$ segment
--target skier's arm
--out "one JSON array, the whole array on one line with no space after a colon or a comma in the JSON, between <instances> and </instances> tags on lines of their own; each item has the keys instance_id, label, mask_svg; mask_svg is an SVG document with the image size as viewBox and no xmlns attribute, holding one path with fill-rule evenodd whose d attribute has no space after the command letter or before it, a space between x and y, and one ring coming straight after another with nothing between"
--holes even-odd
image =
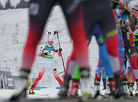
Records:
<instances>
[{"instance_id":1,"label":"skier's arm","mask_svg":"<svg viewBox=\"0 0 138 102\"><path fill-rule=\"evenodd\" d=\"M61 57L62 53L61 55L62 48L59 48L59 51L58 56Z\"/></svg>"},{"instance_id":2,"label":"skier's arm","mask_svg":"<svg viewBox=\"0 0 138 102\"><path fill-rule=\"evenodd\" d=\"M45 54L44 55L45 46L46 45L43 46L40 48L39 57L43 57Z\"/></svg>"},{"instance_id":3,"label":"skier's arm","mask_svg":"<svg viewBox=\"0 0 138 102\"><path fill-rule=\"evenodd\" d=\"M56 52L57 53L60 58L61 56L61 54L62 48L60 48L58 49L56 45L52 46L54 47L54 52Z\"/></svg>"},{"instance_id":4,"label":"skier's arm","mask_svg":"<svg viewBox=\"0 0 138 102\"><path fill-rule=\"evenodd\" d=\"M54 48L54 52L58 53L58 56L61 57L61 54L62 48L59 48L59 50L55 49Z\"/></svg>"},{"instance_id":5,"label":"skier's arm","mask_svg":"<svg viewBox=\"0 0 138 102\"><path fill-rule=\"evenodd\" d=\"M44 55L43 51L44 53L44 48L43 50L39 52L39 57L43 57Z\"/></svg>"}]
</instances>

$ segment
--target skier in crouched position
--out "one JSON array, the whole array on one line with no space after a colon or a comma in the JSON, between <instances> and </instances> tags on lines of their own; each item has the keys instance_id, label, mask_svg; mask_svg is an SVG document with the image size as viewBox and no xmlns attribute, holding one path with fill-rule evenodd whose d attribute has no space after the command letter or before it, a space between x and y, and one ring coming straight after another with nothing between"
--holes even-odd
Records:
<instances>
[{"instance_id":1,"label":"skier in crouched position","mask_svg":"<svg viewBox=\"0 0 138 102\"><path fill-rule=\"evenodd\" d=\"M41 48L39 55L39 57L42 57L42 63L41 61L42 65L42 66L41 68L38 76L33 83L30 90L29 89L29 94L35 94L34 89L43 76L46 70L47 70L51 71L55 78L58 82L60 86L62 85L62 81L58 75L57 69L56 69L54 65L53 56L55 52L59 54L58 55L60 58L61 56L62 47L61 49L60 47L58 51L53 44L54 42L54 37L52 36L50 36L48 42L49 43L47 43L42 47Z\"/></svg>"}]
</instances>

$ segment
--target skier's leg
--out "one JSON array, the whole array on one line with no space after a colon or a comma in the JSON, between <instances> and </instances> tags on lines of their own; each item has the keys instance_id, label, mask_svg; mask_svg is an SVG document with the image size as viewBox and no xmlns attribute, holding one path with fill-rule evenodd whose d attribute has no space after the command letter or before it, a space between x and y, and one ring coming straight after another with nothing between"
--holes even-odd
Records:
<instances>
[{"instance_id":1,"label":"skier's leg","mask_svg":"<svg viewBox=\"0 0 138 102\"><path fill-rule=\"evenodd\" d=\"M100 85L99 82L100 84L101 73L99 73L101 68L101 67L105 67L106 72L111 81L113 80L113 75L110 63L106 49L106 47L104 43L104 41L102 37L102 33L103 34L99 26L100 25L96 25L94 28L94 29L91 35L94 35L95 35L97 43L98 43L99 47L99 58L100 56L99 61L97 69L98 68L96 71L95 78L95 86L97 87L98 91L97 90L96 94L94 98L96 98L97 97L99 93L99 89ZM90 41L88 41L90 44L91 37L92 36L90 36L88 40ZM115 89L114 87L113 89Z\"/></svg>"},{"instance_id":2,"label":"skier's leg","mask_svg":"<svg viewBox=\"0 0 138 102\"><path fill-rule=\"evenodd\" d=\"M114 78L111 66L108 54L106 50L106 48L105 44L99 44L100 53L99 54L102 59L104 68L105 71L102 72L105 72L108 77L109 84L107 85L109 86L108 90L110 90L110 95L113 95L115 92L115 85ZM106 86L106 78L103 78L103 84L105 88ZM101 74L104 75L104 74L105 73ZM109 96L109 93L108 94Z\"/></svg>"},{"instance_id":3,"label":"skier's leg","mask_svg":"<svg viewBox=\"0 0 138 102\"><path fill-rule=\"evenodd\" d=\"M128 93L128 82L126 72L126 68L124 62L124 54L125 56L124 52L125 54L124 50L125 52L124 47L124 43L122 35L122 32L120 26L118 26L118 48L119 56L122 68L121 71L121 73L123 77L123 86L125 93Z\"/></svg>"},{"instance_id":4,"label":"skier's leg","mask_svg":"<svg viewBox=\"0 0 138 102\"><path fill-rule=\"evenodd\" d=\"M44 61L41 62L41 66L40 71L38 76L33 83L30 90L29 91L30 94L35 92L33 91L36 86L42 78L47 68L46 69L47 65L45 59L41 59Z\"/></svg>"},{"instance_id":5,"label":"skier's leg","mask_svg":"<svg viewBox=\"0 0 138 102\"><path fill-rule=\"evenodd\" d=\"M106 83L107 80L106 79L107 76L105 70L103 70L102 75L103 87L104 90L107 88Z\"/></svg>"},{"instance_id":6,"label":"skier's leg","mask_svg":"<svg viewBox=\"0 0 138 102\"><path fill-rule=\"evenodd\" d=\"M105 71L107 75L109 78L113 78L113 74L110 62L108 54L106 50L106 47L104 43L103 45L99 45L100 54L99 52L99 54L103 62L103 66L105 67Z\"/></svg>"},{"instance_id":7,"label":"skier's leg","mask_svg":"<svg viewBox=\"0 0 138 102\"><path fill-rule=\"evenodd\" d=\"M21 69L24 70L24 69L29 70L31 70L32 65L34 61L34 59L36 55L35 52L36 54L36 48L42 36L44 28L46 22L53 5L54 5L54 0L47 1L43 0L30 0L29 11L29 29L28 36L26 41L25 46L23 50L23 54L22 65Z\"/></svg>"},{"instance_id":8,"label":"skier's leg","mask_svg":"<svg viewBox=\"0 0 138 102\"><path fill-rule=\"evenodd\" d=\"M135 78L132 70L130 77L130 83L135 83Z\"/></svg>"},{"instance_id":9,"label":"skier's leg","mask_svg":"<svg viewBox=\"0 0 138 102\"><path fill-rule=\"evenodd\" d=\"M121 63L122 68L121 71L122 71L123 79L126 79L126 70L124 62L124 54L125 54L124 50L125 52L124 47L124 43L122 35L122 32L120 26L118 26L118 48L119 56Z\"/></svg>"},{"instance_id":10,"label":"skier's leg","mask_svg":"<svg viewBox=\"0 0 138 102\"><path fill-rule=\"evenodd\" d=\"M59 93L57 94L62 97L62 96L67 96L68 90L69 89L69 83L71 79L74 72L75 68L77 64L77 62L76 62L73 54L70 56L67 62L66 70L65 70L65 76L64 75L63 84ZM73 53L73 52L72 52Z\"/></svg>"},{"instance_id":11,"label":"skier's leg","mask_svg":"<svg viewBox=\"0 0 138 102\"><path fill-rule=\"evenodd\" d=\"M105 68L105 72L106 72L109 79L109 81L112 81L108 84L110 84L110 90L112 90L111 92L115 92L113 90L114 89L116 88L113 86L116 86L112 84L115 84L112 82L114 82L112 69L110 63L110 62L107 51L106 52L106 48L102 34L103 34L103 33L98 25L96 25L95 29L94 29L92 34L96 36L96 40L99 46L99 60L98 67L96 67L100 70L102 68L103 69L103 66ZM101 89L99 88L98 87L100 87L100 83L99 85L100 82L100 76L98 81L98 77L97 77L99 73L98 74L99 71L96 70L97 71L96 74L95 78L97 78L97 80L95 80L95 83L98 83L94 85L97 85L97 88L98 89ZM95 98L96 98L100 92L99 91L99 90L96 92L94 99ZM100 74L105 75L103 74L102 73L102 72L104 70L100 71L101 73ZM106 79L103 79L105 84L106 80Z\"/></svg>"},{"instance_id":12,"label":"skier's leg","mask_svg":"<svg viewBox=\"0 0 138 102\"><path fill-rule=\"evenodd\" d=\"M131 57L130 62L131 66L136 80L137 78L138 80L138 74L137 70L138 72L137 61L137 56L136 56L132 58Z\"/></svg>"},{"instance_id":13,"label":"skier's leg","mask_svg":"<svg viewBox=\"0 0 138 102\"><path fill-rule=\"evenodd\" d=\"M61 1L61 6L65 15L66 21L67 19L67 24L69 29L70 35L73 41L73 53L72 53L79 66L79 68L83 69L84 68L89 69L88 58L88 49L86 36L83 23L83 14L82 1L79 1L74 2L74 0L68 0L64 1L65 0ZM73 5L71 6L75 5L76 2L78 3L77 7L73 9L73 12L71 7L68 8L69 4ZM67 9L69 10L66 10Z\"/></svg>"},{"instance_id":14,"label":"skier's leg","mask_svg":"<svg viewBox=\"0 0 138 102\"><path fill-rule=\"evenodd\" d=\"M138 69L137 62L138 58L137 57L136 47L134 46L130 48L128 48L127 53L130 63L130 64L132 68L133 73L136 80L138 79Z\"/></svg>"},{"instance_id":15,"label":"skier's leg","mask_svg":"<svg viewBox=\"0 0 138 102\"><path fill-rule=\"evenodd\" d=\"M59 76L56 68L54 68L53 73L53 74L55 78L58 82L61 87L63 83Z\"/></svg>"},{"instance_id":16,"label":"skier's leg","mask_svg":"<svg viewBox=\"0 0 138 102\"><path fill-rule=\"evenodd\" d=\"M130 74L129 91L131 96L133 96L133 85L134 85L134 80L133 81L134 77L135 77L135 79L138 87L138 66L137 66L137 60L138 60L137 56L136 47L135 46L132 46L126 49L126 52L130 62L130 64L132 68L133 73L131 72L131 75ZM135 76L133 77L133 76Z\"/></svg>"},{"instance_id":17,"label":"skier's leg","mask_svg":"<svg viewBox=\"0 0 138 102\"><path fill-rule=\"evenodd\" d=\"M72 79L72 85L70 89L69 93L72 97L77 96L78 96L78 89L80 82L80 70L78 66L79 65L77 65L73 74Z\"/></svg>"},{"instance_id":18,"label":"skier's leg","mask_svg":"<svg viewBox=\"0 0 138 102\"><path fill-rule=\"evenodd\" d=\"M38 76L33 83L32 85L35 89L35 87L41 79L43 77L44 73L45 72L39 72L39 75Z\"/></svg>"},{"instance_id":19,"label":"skier's leg","mask_svg":"<svg viewBox=\"0 0 138 102\"><path fill-rule=\"evenodd\" d=\"M105 38L105 42L107 50L111 64L111 67L114 74L115 80L115 90L116 88L115 92L116 90L115 94L115 98L118 98L122 96L126 95L123 88L123 81L120 70L121 68L121 64L118 53L118 38L116 25L115 25L116 23L114 18L115 16L113 18L113 14L112 14L108 17L110 18L106 17L106 19L104 19L102 24L101 26L101 30L102 28ZM108 21L111 20L110 22ZM110 26L112 27L107 27Z\"/></svg>"},{"instance_id":20,"label":"skier's leg","mask_svg":"<svg viewBox=\"0 0 138 102\"><path fill-rule=\"evenodd\" d=\"M134 75L132 70L130 77L129 88L130 97L131 96L133 96L133 91L135 80Z\"/></svg>"},{"instance_id":21,"label":"skier's leg","mask_svg":"<svg viewBox=\"0 0 138 102\"><path fill-rule=\"evenodd\" d=\"M100 82L102 74L102 69L104 66L103 67L103 62L100 56L99 55L99 60L98 65L95 72L95 77L94 82L95 90L95 94L94 98L96 98L100 93Z\"/></svg>"},{"instance_id":22,"label":"skier's leg","mask_svg":"<svg viewBox=\"0 0 138 102\"><path fill-rule=\"evenodd\" d=\"M94 83L94 87L95 91L94 89L95 93L94 98L97 98L100 94L100 82L102 74L102 67L103 69L102 62L102 61L99 57L99 62L97 68L96 69Z\"/></svg>"},{"instance_id":23,"label":"skier's leg","mask_svg":"<svg viewBox=\"0 0 138 102\"><path fill-rule=\"evenodd\" d=\"M67 21L67 23L71 37L73 41L73 52L71 56L74 57L75 60L73 61L76 61L78 65L82 72L83 71L87 71L88 72L84 74L87 74L85 78L87 77L88 78L89 76L88 71L89 73L88 54L88 49L86 37L84 29L83 20L82 4L81 3L83 2L79 1L74 2L74 0L64 0L60 2L62 8L65 15L65 17ZM69 85L68 85L71 78L71 76L66 74L68 73L66 72L65 71L65 75L62 87L58 95L60 96L64 96L64 95L66 96L68 91ZM68 66L69 64L70 66L70 62L71 64L73 60L71 60L71 62L67 61L69 62L67 66L68 68L67 71L71 69ZM77 3L78 4L77 7L73 8L75 9L70 8ZM73 70L76 68L74 67L72 67L71 70ZM81 75L84 76L86 75ZM70 3L70 7L69 5ZM74 71L71 71L72 72Z\"/></svg>"},{"instance_id":24,"label":"skier's leg","mask_svg":"<svg viewBox=\"0 0 138 102\"><path fill-rule=\"evenodd\" d=\"M92 34L95 35L97 43L98 43L99 47L99 59L100 63L99 61L98 66L100 65L101 67L105 67L105 69L106 73L109 78L113 78L112 68L111 67L109 58L106 48L103 37L103 35L102 37L103 33L98 25L96 25L95 29L94 29Z\"/></svg>"},{"instance_id":25,"label":"skier's leg","mask_svg":"<svg viewBox=\"0 0 138 102\"><path fill-rule=\"evenodd\" d=\"M68 76L72 77L73 74L75 70L75 68L77 65L77 61L75 59L74 54L74 50L73 50L71 55L67 61L67 65L65 71L65 77Z\"/></svg>"},{"instance_id":26,"label":"skier's leg","mask_svg":"<svg viewBox=\"0 0 138 102\"><path fill-rule=\"evenodd\" d=\"M132 67L131 66L127 66L127 76L128 82L130 82L130 78L132 70Z\"/></svg>"},{"instance_id":27,"label":"skier's leg","mask_svg":"<svg viewBox=\"0 0 138 102\"><path fill-rule=\"evenodd\" d=\"M103 67L99 66L99 63L98 65L95 72L95 80L99 80L100 81L102 75L102 71L101 71Z\"/></svg>"},{"instance_id":28,"label":"skier's leg","mask_svg":"<svg viewBox=\"0 0 138 102\"><path fill-rule=\"evenodd\" d=\"M33 91L38 83L41 79L43 76L45 71L40 71L38 76L33 83L30 90L29 89L29 94L34 94L34 91Z\"/></svg>"}]
</instances>

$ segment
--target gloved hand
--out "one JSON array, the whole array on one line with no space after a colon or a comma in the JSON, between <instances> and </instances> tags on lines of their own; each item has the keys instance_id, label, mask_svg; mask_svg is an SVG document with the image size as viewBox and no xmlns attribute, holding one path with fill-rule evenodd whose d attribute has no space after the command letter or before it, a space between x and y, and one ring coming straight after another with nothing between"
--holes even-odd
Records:
<instances>
[{"instance_id":1,"label":"gloved hand","mask_svg":"<svg viewBox=\"0 0 138 102\"><path fill-rule=\"evenodd\" d=\"M135 35L136 38L138 38L138 35Z\"/></svg>"},{"instance_id":2,"label":"gloved hand","mask_svg":"<svg viewBox=\"0 0 138 102\"><path fill-rule=\"evenodd\" d=\"M62 50L61 46L59 49L59 52L63 51Z\"/></svg>"},{"instance_id":3,"label":"gloved hand","mask_svg":"<svg viewBox=\"0 0 138 102\"><path fill-rule=\"evenodd\" d=\"M46 55L48 55L48 52L43 53Z\"/></svg>"},{"instance_id":4,"label":"gloved hand","mask_svg":"<svg viewBox=\"0 0 138 102\"><path fill-rule=\"evenodd\" d=\"M130 12L126 9L125 8L122 14L123 15L130 15Z\"/></svg>"},{"instance_id":5,"label":"gloved hand","mask_svg":"<svg viewBox=\"0 0 138 102\"><path fill-rule=\"evenodd\" d=\"M114 2L112 8L115 9L117 8L118 4L119 3Z\"/></svg>"},{"instance_id":6,"label":"gloved hand","mask_svg":"<svg viewBox=\"0 0 138 102\"><path fill-rule=\"evenodd\" d=\"M59 33L56 31L54 31L54 35L57 34Z\"/></svg>"}]
</instances>

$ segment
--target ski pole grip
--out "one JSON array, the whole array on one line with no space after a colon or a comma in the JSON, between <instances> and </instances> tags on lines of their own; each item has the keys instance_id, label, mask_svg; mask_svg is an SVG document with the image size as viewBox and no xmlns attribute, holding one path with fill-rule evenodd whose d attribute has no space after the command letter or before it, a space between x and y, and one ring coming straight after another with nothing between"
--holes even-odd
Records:
<instances>
[{"instance_id":1,"label":"ski pole grip","mask_svg":"<svg viewBox=\"0 0 138 102\"><path fill-rule=\"evenodd\" d=\"M51 32L48 32L48 34L51 34Z\"/></svg>"},{"instance_id":2,"label":"ski pole grip","mask_svg":"<svg viewBox=\"0 0 138 102\"><path fill-rule=\"evenodd\" d=\"M58 31L54 31L54 35L58 34Z\"/></svg>"}]
</instances>

